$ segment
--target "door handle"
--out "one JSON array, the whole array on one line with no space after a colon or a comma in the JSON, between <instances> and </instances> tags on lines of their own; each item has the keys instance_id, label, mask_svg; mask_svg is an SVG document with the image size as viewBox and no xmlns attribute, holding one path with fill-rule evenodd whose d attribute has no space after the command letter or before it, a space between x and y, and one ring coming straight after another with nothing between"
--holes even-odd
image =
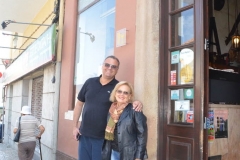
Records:
<instances>
[{"instance_id":1,"label":"door handle","mask_svg":"<svg viewBox=\"0 0 240 160\"><path fill-rule=\"evenodd\" d=\"M211 128L210 127L210 119L206 117L204 117L204 127L202 128L207 129Z\"/></svg>"}]
</instances>

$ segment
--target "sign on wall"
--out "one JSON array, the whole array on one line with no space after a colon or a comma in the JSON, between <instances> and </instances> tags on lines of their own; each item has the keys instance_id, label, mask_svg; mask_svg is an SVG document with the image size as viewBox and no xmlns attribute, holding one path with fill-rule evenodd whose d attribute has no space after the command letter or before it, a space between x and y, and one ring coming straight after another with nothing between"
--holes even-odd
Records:
<instances>
[{"instance_id":1,"label":"sign on wall","mask_svg":"<svg viewBox=\"0 0 240 160\"><path fill-rule=\"evenodd\" d=\"M122 29L117 31L116 34L116 47L119 47L127 45L126 44L126 35L127 31L126 28L124 28Z\"/></svg>"}]
</instances>

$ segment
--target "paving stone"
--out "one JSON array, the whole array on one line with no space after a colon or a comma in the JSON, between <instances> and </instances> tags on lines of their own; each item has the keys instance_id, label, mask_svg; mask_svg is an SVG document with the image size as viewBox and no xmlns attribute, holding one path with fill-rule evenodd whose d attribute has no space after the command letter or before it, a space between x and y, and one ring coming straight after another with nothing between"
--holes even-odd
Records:
<instances>
[{"instance_id":1,"label":"paving stone","mask_svg":"<svg viewBox=\"0 0 240 160\"><path fill-rule=\"evenodd\" d=\"M18 160L17 150L16 150L12 148L8 145L4 143L0 143L0 160Z\"/></svg>"}]
</instances>

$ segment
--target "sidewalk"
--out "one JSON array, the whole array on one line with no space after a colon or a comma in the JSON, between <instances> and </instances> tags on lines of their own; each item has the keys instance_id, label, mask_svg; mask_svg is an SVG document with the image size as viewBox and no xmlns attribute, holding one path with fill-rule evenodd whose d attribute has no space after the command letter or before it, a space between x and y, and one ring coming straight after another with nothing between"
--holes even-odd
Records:
<instances>
[{"instance_id":1,"label":"sidewalk","mask_svg":"<svg viewBox=\"0 0 240 160\"><path fill-rule=\"evenodd\" d=\"M18 160L18 157L17 150L16 150L12 148L7 144L3 143L0 143L0 160Z\"/></svg>"}]
</instances>

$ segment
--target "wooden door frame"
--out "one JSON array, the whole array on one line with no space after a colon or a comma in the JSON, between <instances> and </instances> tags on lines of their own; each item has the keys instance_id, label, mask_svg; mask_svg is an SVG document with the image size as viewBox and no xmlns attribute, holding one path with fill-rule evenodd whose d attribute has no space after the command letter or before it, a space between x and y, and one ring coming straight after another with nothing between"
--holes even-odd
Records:
<instances>
[{"instance_id":1,"label":"wooden door frame","mask_svg":"<svg viewBox=\"0 0 240 160\"><path fill-rule=\"evenodd\" d=\"M195 88L199 88L195 92L197 99L194 99L194 104L199 104L199 110L204 112L197 112L200 114L194 114L195 119L200 120L199 123L194 123L195 127L199 128L199 132L194 132L199 138L198 143L194 143L194 148L200 148L199 152L194 153L197 158L207 160L208 156L208 149L207 130L204 130L203 126L204 124L204 116L208 116L208 58L207 51L204 50L204 39L208 33L206 33L208 26L207 17L208 13L205 12L209 1L207 0L195 0L194 5L194 17L200 21L194 21L195 30L194 31L194 36L200 38L194 45L195 49L195 66L201 66L195 68L195 84ZM168 102L168 98L164 94L168 84L168 77L166 76L167 72L166 68L168 68L168 59L165 54L169 39L168 38L168 30L169 32L168 23L168 16L164 16L168 11L168 1L164 0L160 0L159 12L160 16L160 40L159 67L159 111L158 140L158 151L157 156L159 160L163 160L167 150L164 143L164 139L167 134L166 128L167 124L167 110L165 107ZM201 73L197 75L196 73ZM197 78L197 84L196 82Z\"/></svg>"},{"instance_id":2,"label":"wooden door frame","mask_svg":"<svg viewBox=\"0 0 240 160\"><path fill-rule=\"evenodd\" d=\"M196 99L195 100L195 104L199 104L200 106L199 110L204 112L199 112L199 114L196 114L195 118L201 121L197 125L197 127L200 128L198 135L199 135L199 144L195 143L195 147L197 145L201 146L198 148L200 148L199 155L200 159L204 159L204 142L207 137L203 135L206 133L203 127L204 125L204 113L205 109L204 106L206 106L205 101L205 97L207 93L206 91L205 84L205 68L206 70L205 62L204 37L205 39L204 30L205 32L204 25L205 25L204 18L204 14L205 2L208 0L195 0L195 16L197 20L195 22L195 37L199 37L194 40L196 40L195 45L196 57L196 62L195 60L196 66L200 66L201 67L196 68L195 73L199 74L195 74L195 78L200 80L199 83L195 83L195 87L201 90L194 92L196 93L196 97L200 97ZM199 39L200 39L198 42L196 41Z\"/></svg>"},{"instance_id":3,"label":"wooden door frame","mask_svg":"<svg viewBox=\"0 0 240 160\"><path fill-rule=\"evenodd\" d=\"M162 23L164 22L168 22L168 18L167 20L166 16L161 16L166 14L168 9L167 7L161 7L163 6L167 6L165 5L169 2L165 0L160 0L159 7L160 22L159 31L159 37L161 37L159 41L160 52L159 55L159 75L159 88L158 95L159 107L159 118L158 133L159 133L158 137L158 141L157 146L158 146L157 159L159 160L163 160L164 158L164 153L166 153L166 148L164 144L163 145L164 139L164 135L166 135L166 129L165 131L166 124L165 120L166 120L167 113L165 108L164 107L167 102L167 98L164 96L165 90L167 82L166 76L164 76L166 69L164 68L167 68L168 64L166 60L165 51L166 49L164 48L168 45L168 41L165 40L168 39L168 31L165 30L168 29L168 23Z\"/></svg>"},{"instance_id":4,"label":"wooden door frame","mask_svg":"<svg viewBox=\"0 0 240 160\"><path fill-rule=\"evenodd\" d=\"M204 52L204 94L204 105L205 103L204 112L204 117L208 117L209 95L209 51L207 47ZM210 18L213 14L212 12L213 4L213 0L204 0L204 37L207 39L209 39L209 16ZM204 131L203 149L203 158L204 160L208 160L208 132L206 128Z\"/></svg>"}]
</instances>

